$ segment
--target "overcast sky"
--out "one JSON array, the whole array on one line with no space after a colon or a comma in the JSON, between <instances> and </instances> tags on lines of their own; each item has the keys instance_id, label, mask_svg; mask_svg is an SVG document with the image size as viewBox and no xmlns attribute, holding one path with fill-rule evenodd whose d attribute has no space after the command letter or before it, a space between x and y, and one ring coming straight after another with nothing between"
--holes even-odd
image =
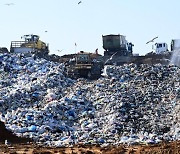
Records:
<instances>
[{"instance_id":1,"label":"overcast sky","mask_svg":"<svg viewBox=\"0 0 180 154\"><path fill-rule=\"evenodd\" d=\"M78 5L79 0L0 0L0 47L6 47L9 49L11 41L20 40L22 35L29 34L35 34L39 35L42 41L49 43L51 53L61 55L74 53L81 50L89 52L94 52L97 47L100 54L103 54L102 41L102 35L115 34L121 34L126 36L126 39L134 44L134 53L138 53L142 55L152 51L152 43L146 45L146 42L157 36L159 37L155 42L167 42L169 46L172 39L180 38L180 0L82 0L82 3ZM5 5L11 3L14 5ZM76 42L77 47L74 46Z\"/></svg>"}]
</instances>

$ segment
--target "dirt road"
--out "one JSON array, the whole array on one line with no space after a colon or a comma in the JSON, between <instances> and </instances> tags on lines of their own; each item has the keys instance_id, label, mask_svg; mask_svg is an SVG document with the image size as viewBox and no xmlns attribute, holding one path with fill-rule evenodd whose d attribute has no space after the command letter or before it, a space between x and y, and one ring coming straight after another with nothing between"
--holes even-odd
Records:
<instances>
[{"instance_id":1,"label":"dirt road","mask_svg":"<svg viewBox=\"0 0 180 154\"><path fill-rule=\"evenodd\" d=\"M104 148L97 146L83 146L68 148L58 148L46 147L42 147L31 144L15 144L7 146L3 144L0 145L0 153L5 154L9 153L18 154L23 154L21 153L28 154L51 154L55 153L62 154L180 154L180 141L178 142L166 143L168 144L163 143L158 145L144 146L140 146L126 147L122 145L123 146L115 147L104 147Z\"/></svg>"}]
</instances>

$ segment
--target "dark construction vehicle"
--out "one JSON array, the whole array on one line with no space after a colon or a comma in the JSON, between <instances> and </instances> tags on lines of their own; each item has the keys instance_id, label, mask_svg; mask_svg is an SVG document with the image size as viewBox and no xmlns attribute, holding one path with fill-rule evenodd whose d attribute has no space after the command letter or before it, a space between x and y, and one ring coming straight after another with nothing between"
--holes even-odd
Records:
<instances>
[{"instance_id":1,"label":"dark construction vehicle","mask_svg":"<svg viewBox=\"0 0 180 154\"><path fill-rule=\"evenodd\" d=\"M133 46L134 46L132 43L127 41L125 36L123 35L118 34L118 35L111 34L109 35L102 35L103 45L104 50L105 48L104 55L104 59L105 63L103 64L112 64L117 63L115 64L119 65L130 62L132 59L133 53L132 55L133 50Z\"/></svg>"},{"instance_id":2,"label":"dark construction vehicle","mask_svg":"<svg viewBox=\"0 0 180 154\"><path fill-rule=\"evenodd\" d=\"M102 38L103 42L104 54L103 61L104 59L104 65L110 64L111 65L121 65L125 64L134 63L138 65L143 64L152 64L161 63L166 65L170 62L168 60L170 59L171 55L171 53L165 53L167 54L161 53L163 54L150 53L144 56L141 56L133 54L133 47L134 45L130 42L127 41L125 36L123 35L118 34L118 35L111 34L109 35L103 35ZM173 42L173 46L176 42L176 45L180 43L178 41L177 39ZM167 51L167 50L168 49L164 50Z\"/></svg>"},{"instance_id":3,"label":"dark construction vehicle","mask_svg":"<svg viewBox=\"0 0 180 154\"><path fill-rule=\"evenodd\" d=\"M104 35L102 36L103 42L103 48L105 49L104 54L104 56L113 55L115 53L117 53L117 55L122 56L128 56L132 55L133 49L132 51L132 47L135 46L130 42L127 41L125 36L123 35L116 35L113 34L109 35Z\"/></svg>"},{"instance_id":4,"label":"dark construction vehicle","mask_svg":"<svg viewBox=\"0 0 180 154\"><path fill-rule=\"evenodd\" d=\"M94 54L82 51L78 52L80 53L75 54L75 57L67 62L66 64L67 74L70 77L75 78L84 77L90 79L95 79L101 76L102 71L103 67L103 66L102 62L101 62L96 59L96 55Z\"/></svg>"}]
</instances>

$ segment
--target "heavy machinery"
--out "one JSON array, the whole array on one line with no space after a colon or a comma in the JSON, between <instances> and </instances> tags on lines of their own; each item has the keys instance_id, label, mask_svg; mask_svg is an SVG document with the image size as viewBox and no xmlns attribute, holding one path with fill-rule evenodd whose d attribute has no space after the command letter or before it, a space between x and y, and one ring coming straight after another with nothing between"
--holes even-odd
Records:
<instances>
[{"instance_id":1,"label":"heavy machinery","mask_svg":"<svg viewBox=\"0 0 180 154\"><path fill-rule=\"evenodd\" d=\"M125 36L123 35L119 35L109 34L111 35L106 35L102 36L103 40L103 48L105 49L104 54L104 56L113 55L114 53L118 53L115 55L124 56L128 56L132 55L133 50L132 49L134 45L130 42L127 41Z\"/></svg>"},{"instance_id":2,"label":"heavy machinery","mask_svg":"<svg viewBox=\"0 0 180 154\"><path fill-rule=\"evenodd\" d=\"M31 34L29 35L25 35L21 37L21 39L24 38L24 41L12 41L11 44L10 48L10 52L17 53L27 53L31 52L38 53L47 54L49 53L49 49L48 45L40 40L38 35L35 35Z\"/></svg>"},{"instance_id":3,"label":"heavy machinery","mask_svg":"<svg viewBox=\"0 0 180 154\"><path fill-rule=\"evenodd\" d=\"M153 44L152 49L153 49L152 52L151 52L147 54L146 54L145 58L150 55L153 56L154 59L157 59L157 57L162 57L158 59L162 60L163 58L163 57L167 55L168 57L165 58L168 59L170 61L171 58L172 60L172 54L173 56L176 51L176 54L179 54L180 50L180 39L172 39L171 42L169 50L168 48L168 44L164 42L160 43L157 43ZM156 56L159 55L161 56Z\"/></svg>"},{"instance_id":4,"label":"heavy machinery","mask_svg":"<svg viewBox=\"0 0 180 154\"><path fill-rule=\"evenodd\" d=\"M164 42L160 43L155 43L152 47L153 51L152 52L156 54L167 54L168 52L172 52L176 50L179 50L180 48L180 39L172 39L171 42L170 46L170 50L168 50L168 44Z\"/></svg>"},{"instance_id":5,"label":"heavy machinery","mask_svg":"<svg viewBox=\"0 0 180 154\"><path fill-rule=\"evenodd\" d=\"M154 53L158 54L162 54L167 52L168 51L168 47L167 43L163 42L164 43L155 43L152 47Z\"/></svg>"},{"instance_id":6,"label":"heavy machinery","mask_svg":"<svg viewBox=\"0 0 180 154\"><path fill-rule=\"evenodd\" d=\"M104 54L104 63L107 64L115 64L120 65L125 63L129 63L131 61L133 54L132 55L133 50L133 46L134 46L132 43L127 41L125 36L123 35L117 35L111 34L109 35L102 35L103 43L103 48L105 49Z\"/></svg>"},{"instance_id":7,"label":"heavy machinery","mask_svg":"<svg viewBox=\"0 0 180 154\"><path fill-rule=\"evenodd\" d=\"M75 54L75 57L67 62L66 64L67 74L70 77L74 78L83 77L91 79L94 79L100 77L103 66L102 62L98 61L92 53L85 52L83 51L78 52L80 53Z\"/></svg>"}]
</instances>

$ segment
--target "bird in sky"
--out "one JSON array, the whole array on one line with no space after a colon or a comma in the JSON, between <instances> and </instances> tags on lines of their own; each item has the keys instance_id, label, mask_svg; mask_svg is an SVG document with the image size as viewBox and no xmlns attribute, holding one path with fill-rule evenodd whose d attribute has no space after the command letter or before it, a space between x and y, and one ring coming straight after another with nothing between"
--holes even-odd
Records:
<instances>
[{"instance_id":1,"label":"bird in sky","mask_svg":"<svg viewBox=\"0 0 180 154\"><path fill-rule=\"evenodd\" d=\"M47 30L44 32L49 32Z\"/></svg>"},{"instance_id":2,"label":"bird in sky","mask_svg":"<svg viewBox=\"0 0 180 154\"><path fill-rule=\"evenodd\" d=\"M63 50L64 49L60 50L56 50L59 52L62 52Z\"/></svg>"},{"instance_id":3,"label":"bird in sky","mask_svg":"<svg viewBox=\"0 0 180 154\"><path fill-rule=\"evenodd\" d=\"M147 42L145 43L147 44L151 42L155 42L153 41L158 38L158 36L154 38Z\"/></svg>"},{"instance_id":4,"label":"bird in sky","mask_svg":"<svg viewBox=\"0 0 180 154\"><path fill-rule=\"evenodd\" d=\"M9 5L14 5L14 3L7 3L4 5L11 6Z\"/></svg>"},{"instance_id":5,"label":"bird in sky","mask_svg":"<svg viewBox=\"0 0 180 154\"><path fill-rule=\"evenodd\" d=\"M82 1L80 1L79 0L78 5L82 3Z\"/></svg>"}]
</instances>

